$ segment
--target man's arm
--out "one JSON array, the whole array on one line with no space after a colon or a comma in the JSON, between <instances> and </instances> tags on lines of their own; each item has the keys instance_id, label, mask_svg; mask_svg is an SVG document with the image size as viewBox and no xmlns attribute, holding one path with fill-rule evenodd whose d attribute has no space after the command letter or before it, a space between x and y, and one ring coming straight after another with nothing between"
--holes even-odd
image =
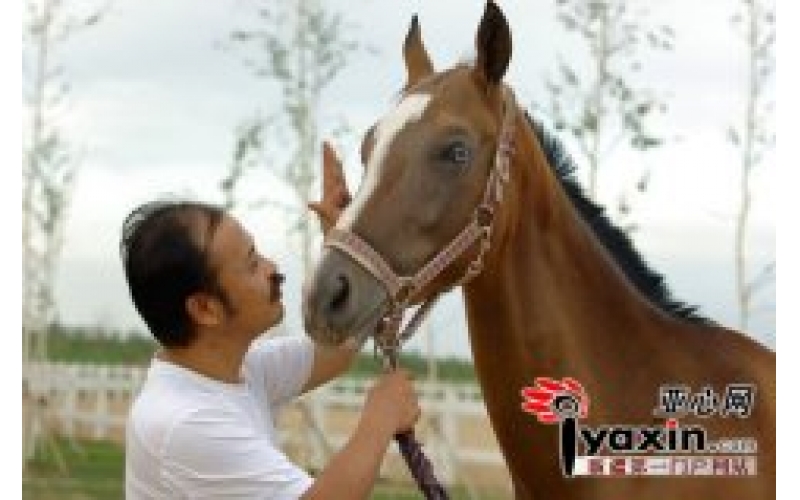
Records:
<instances>
[{"instance_id":1,"label":"man's arm","mask_svg":"<svg viewBox=\"0 0 800 500\"><path fill-rule=\"evenodd\" d=\"M363 499L368 498L378 476L382 460L393 436L397 433L410 430L419 418L420 408L408 373L401 370L381 376L378 382L369 392L361 418L355 432L347 443L332 459L301 498L305 500L327 499L332 498Z\"/></svg>"},{"instance_id":2,"label":"man's arm","mask_svg":"<svg viewBox=\"0 0 800 500\"><path fill-rule=\"evenodd\" d=\"M335 347L326 347L318 345L314 345L314 358L311 372L308 379L302 388L301 393L306 393L346 372L356 356L358 351L347 344Z\"/></svg>"},{"instance_id":3,"label":"man's arm","mask_svg":"<svg viewBox=\"0 0 800 500\"><path fill-rule=\"evenodd\" d=\"M340 452L333 456L325 469L321 472L312 485L301 498L307 500L328 499L333 498L366 499L372 490L380 469L383 458L392 439L391 430L387 430L385 424L381 429L380 422L367 423L372 419L365 414L351 438Z\"/></svg>"}]
</instances>

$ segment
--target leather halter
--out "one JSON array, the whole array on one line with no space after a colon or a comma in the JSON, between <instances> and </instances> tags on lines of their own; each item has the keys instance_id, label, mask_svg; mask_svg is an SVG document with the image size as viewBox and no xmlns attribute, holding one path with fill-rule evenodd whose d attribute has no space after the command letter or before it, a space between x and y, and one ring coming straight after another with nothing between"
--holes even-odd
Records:
<instances>
[{"instance_id":1,"label":"leather halter","mask_svg":"<svg viewBox=\"0 0 800 500\"><path fill-rule=\"evenodd\" d=\"M375 336L376 343L392 368L396 366L396 357L401 343L412 335L440 295L433 296L424 301L401 332L401 325L404 312L413 302L419 292L475 243L479 244L477 255L469 265L464 276L453 286L460 286L470 281L482 271L484 258L491 245L492 228L497 208L502 201L505 186L510 178L510 158L513 153L514 124L517 109L514 95L510 88L504 87L504 113L493 167L489 174L481 203L474 210L472 220L456 237L413 276L399 276L376 250L355 233L334 227L328 232L324 245L344 252L377 279L386 288L390 301L389 309L382 318Z\"/></svg>"}]
</instances>

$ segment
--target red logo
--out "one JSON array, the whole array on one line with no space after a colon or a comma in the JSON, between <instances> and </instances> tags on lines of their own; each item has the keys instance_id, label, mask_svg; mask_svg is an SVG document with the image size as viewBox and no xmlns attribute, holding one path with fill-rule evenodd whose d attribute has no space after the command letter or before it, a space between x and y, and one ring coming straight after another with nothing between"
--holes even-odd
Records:
<instances>
[{"instance_id":1,"label":"red logo","mask_svg":"<svg viewBox=\"0 0 800 500\"><path fill-rule=\"evenodd\" d=\"M536 387L524 387L521 392L523 399L522 410L535 416L540 423L550 424L561 422L566 418L584 418L588 415L589 403L589 397L581 384L573 378L565 377L560 381L546 377L539 377L535 378Z\"/></svg>"}]
</instances>

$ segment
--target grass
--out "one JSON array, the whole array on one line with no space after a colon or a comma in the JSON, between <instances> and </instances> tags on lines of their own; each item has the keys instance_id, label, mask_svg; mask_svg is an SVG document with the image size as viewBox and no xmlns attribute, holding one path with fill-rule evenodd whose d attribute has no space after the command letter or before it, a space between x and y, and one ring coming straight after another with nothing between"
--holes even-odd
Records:
<instances>
[{"instance_id":1,"label":"grass","mask_svg":"<svg viewBox=\"0 0 800 500\"><path fill-rule=\"evenodd\" d=\"M56 438L49 445L40 447L27 465L23 478L22 499L27 500L53 500L57 499L108 500L123 498L124 459L124 451L122 447L113 443L104 441L74 441ZM60 468L61 463L66 464L66 471Z\"/></svg>"},{"instance_id":2,"label":"grass","mask_svg":"<svg viewBox=\"0 0 800 500\"><path fill-rule=\"evenodd\" d=\"M28 464L23 479L22 500L120 500L124 498L124 450L122 446L107 441L85 441L73 442L63 439L56 439L51 446L39 450ZM372 500L418 500L423 497L413 486L388 483L381 481L371 496ZM448 490L453 500L469 499L468 494L463 487L456 486ZM60 470L58 457L54 449L67 465L67 472ZM503 498L498 496L485 497L480 498Z\"/></svg>"}]
</instances>

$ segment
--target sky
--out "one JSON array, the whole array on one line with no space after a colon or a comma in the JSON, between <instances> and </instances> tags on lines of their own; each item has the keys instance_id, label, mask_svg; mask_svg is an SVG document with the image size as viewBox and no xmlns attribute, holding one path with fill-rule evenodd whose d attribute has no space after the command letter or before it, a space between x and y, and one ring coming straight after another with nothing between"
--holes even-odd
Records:
<instances>
[{"instance_id":1,"label":"sky","mask_svg":"<svg viewBox=\"0 0 800 500\"><path fill-rule=\"evenodd\" d=\"M130 302L118 255L119 228L126 214L139 204L167 194L185 195L213 202L222 201L217 185L230 161L236 125L256 111L271 112L279 107L275 86L252 76L242 63L242 53L220 48L220 42L253 16L245 0L191 1L115 0L101 23L77 34L56 52L70 86L69 111L63 118L64 129L83 152L67 228L57 287L59 314L63 323L145 329ZM668 94L669 111L657 124L669 139L666 146L643 155L617 150L600 175L602 201L613 201L620 187L631 182L623 168L633 163L651 168L650 191L634 206L641 228L632 238L653 269L664 274L675 297L699 306L706 315L727 326L736 327L733 255L733 232L738 180L737 155L726 141L725 129L741 117L744 104L744 44L737 38L729 22L736 0L665 0L651 4L651 19L671 25L676 33L675 51L647 58L643 82ZM333 9L346 9L345 18L354 25L352 36L373 48L373 53L359 52L326 90L321 103L322 129L329 130L343 117L355 131L362 131L387 110L405 78L400 49L412 14L418 12L425 42L437 69L472 57L475 32L483 7L483 1L336 1L326 2ZM498 1L509 19L515 46L507 81L515 90L520 103L530 108L546 102L545 81L560 57L573 61L582 57L578 47L556 22L551 0ZM298 242L287 236L288 221L284 214L267 208L239 214L263 252L279 262L288 276L284 329L296 334L301 331L299 290L303 277L296 259ZM748 244L754 270L775 259L776 157L769 153L753 177L754 204ZM421 334L409 347L445 355L470 356L459 293L454 293L438 306L429 323L430 339ZM772 286L758 297L759 310L753 316L749 333L763 343L775 347L775 294ZM250 179L246 195L254 198L266 195L296 206L290 194L265 167ZM360 181L354 136L335 145L344 158L351 190Z\"/></svg>"}]
</instances>

